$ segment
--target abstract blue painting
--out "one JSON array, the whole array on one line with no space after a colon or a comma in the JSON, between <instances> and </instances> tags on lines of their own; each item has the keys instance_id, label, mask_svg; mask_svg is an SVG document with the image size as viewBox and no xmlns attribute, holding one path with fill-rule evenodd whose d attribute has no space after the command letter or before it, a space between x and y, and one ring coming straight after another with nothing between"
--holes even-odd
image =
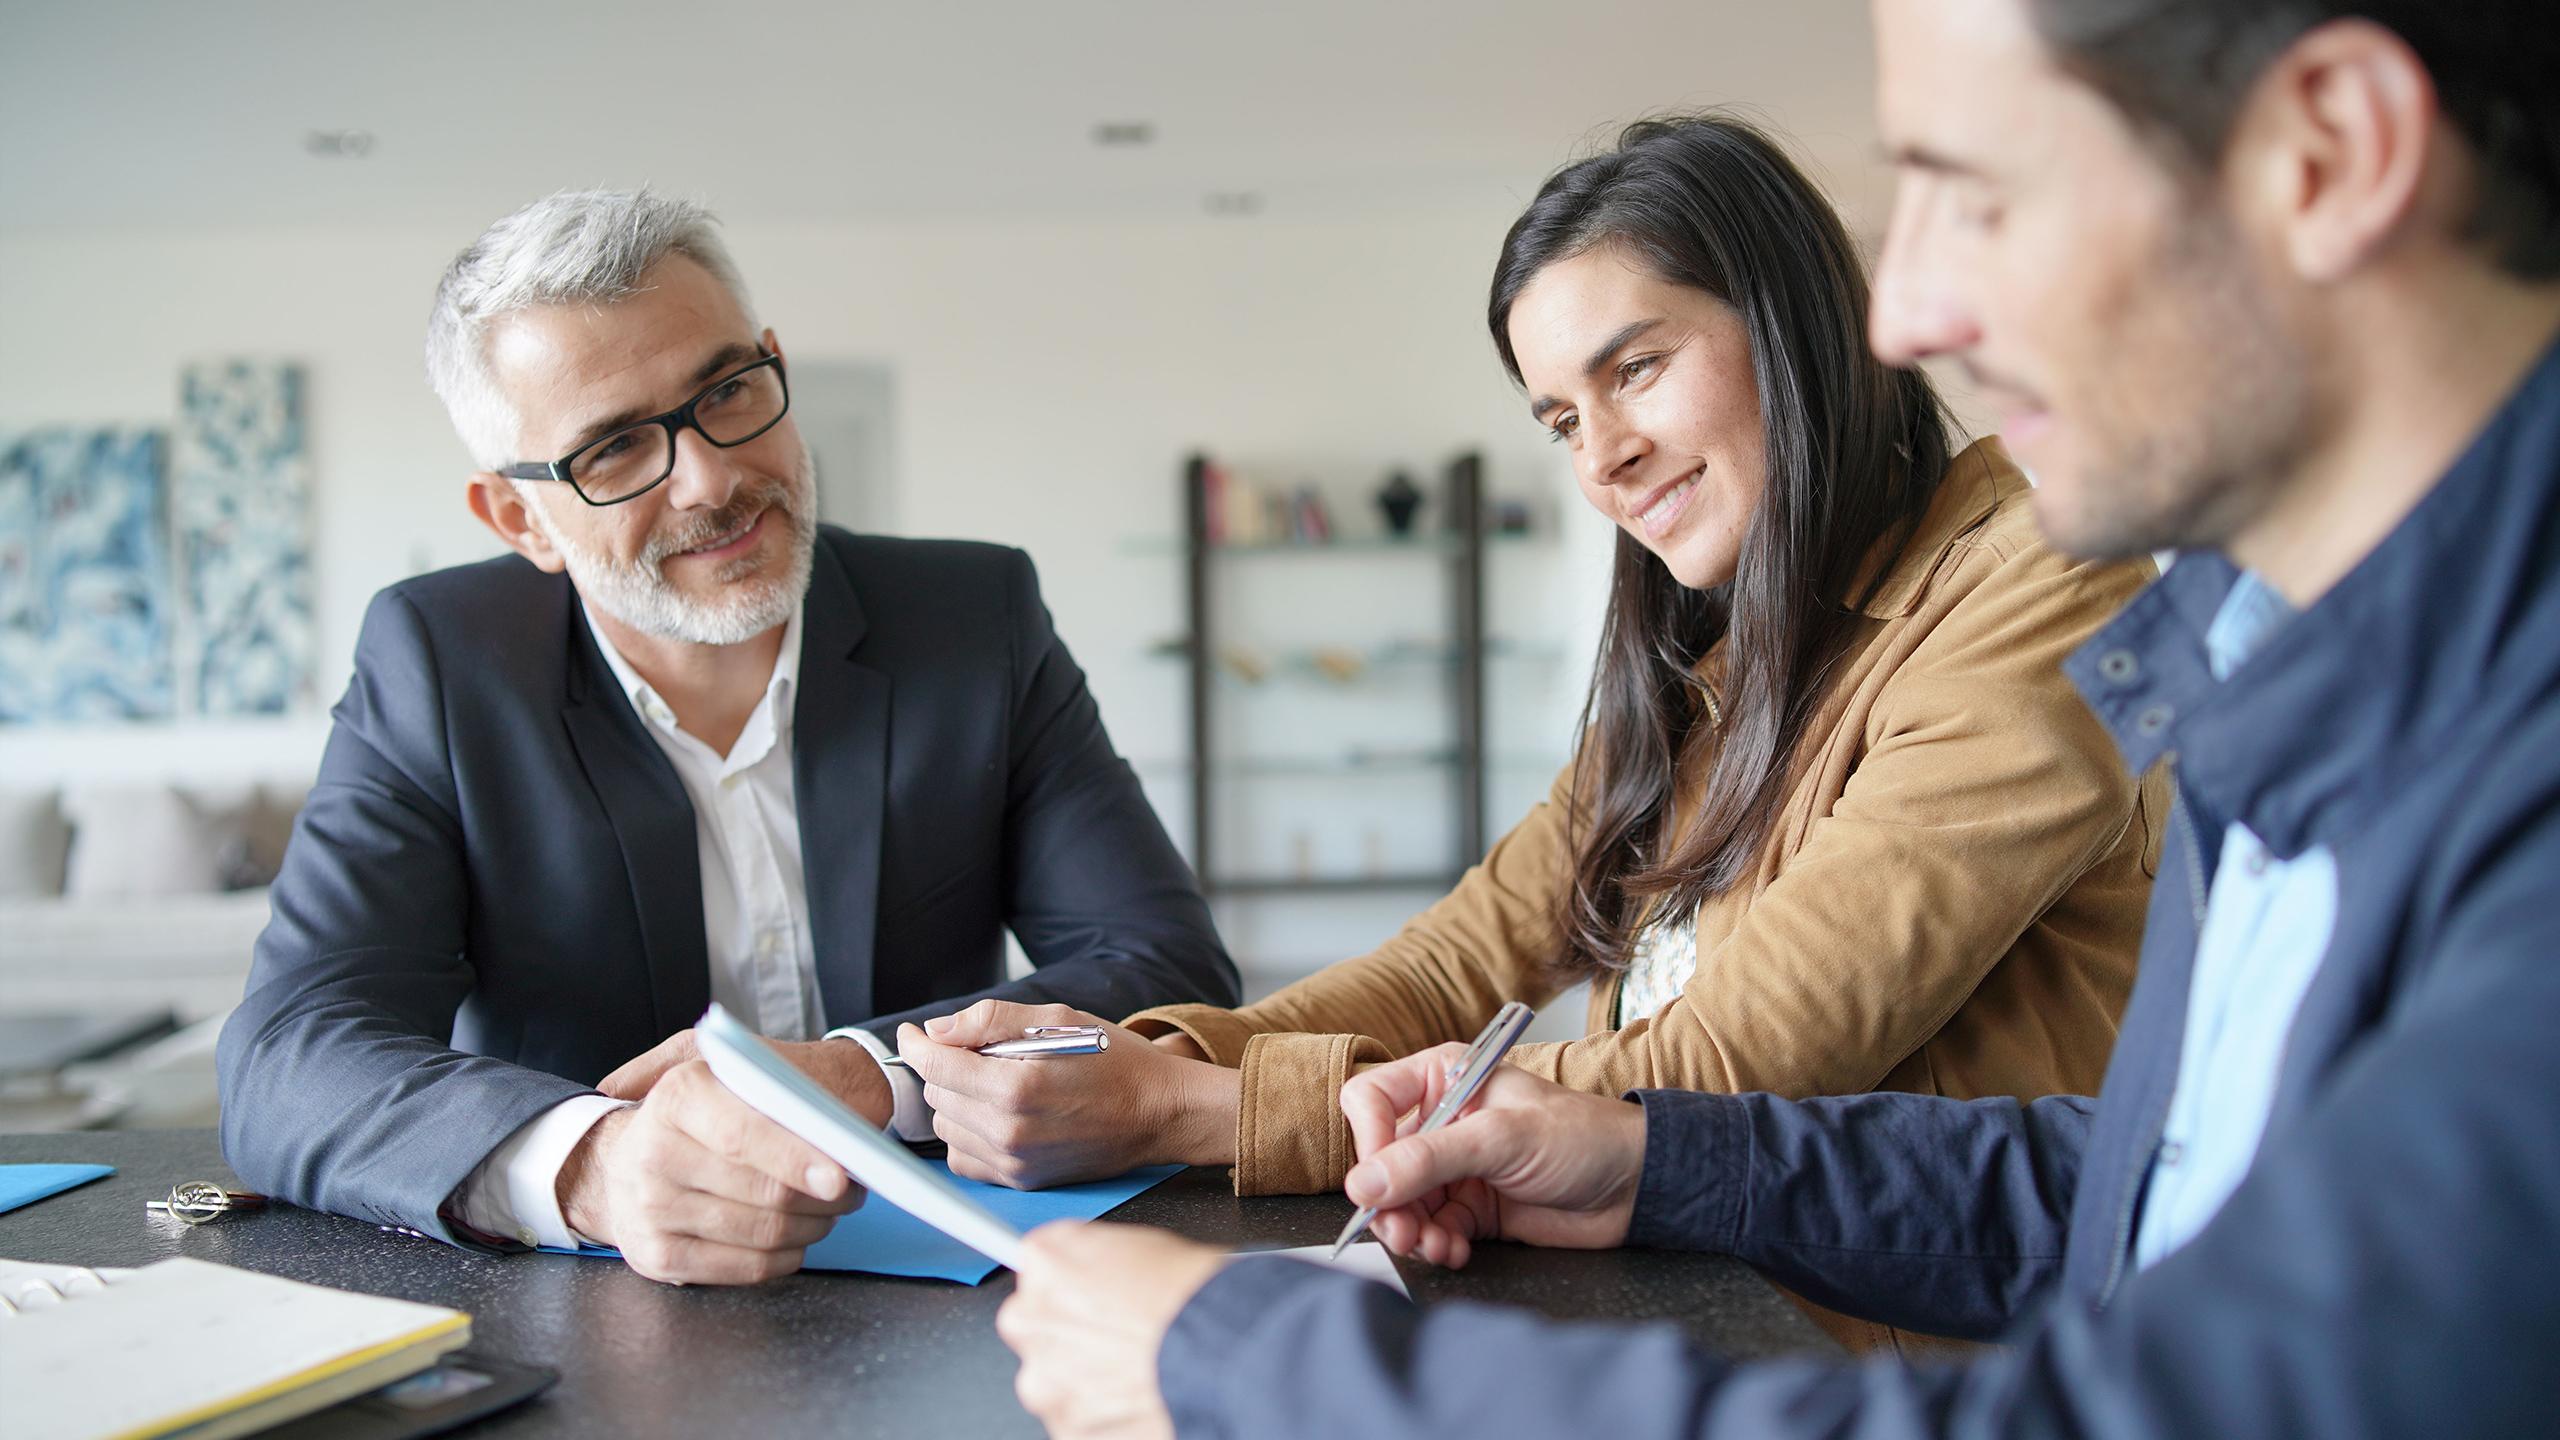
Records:
<instances>
[{"instance_id":1,"label":"abstract blue painting","mask_svg":"<svg viewBox=\"0 0 2560 1440\"><path fill-rule=\"evenodd\" d=\"M166 717L171 714L171 573L165 540L164 435L149 429L44 429L0 440L0 722L80 721Z\"/></svg>"},{"instance_id":2,"label":"abstract blue painting","mask_svg":"<svg viewBox=\"0 0 2560 1440\"><path fill-rule=\"evenodd\" d=\"M217 716L281 714L309 699L315 628L302 371L297 365L233 359L191 365L183 371L171 490L171 519L178 566L180 608L176 630L182 696L190 713Z\"/></svg>"}]
</instances>

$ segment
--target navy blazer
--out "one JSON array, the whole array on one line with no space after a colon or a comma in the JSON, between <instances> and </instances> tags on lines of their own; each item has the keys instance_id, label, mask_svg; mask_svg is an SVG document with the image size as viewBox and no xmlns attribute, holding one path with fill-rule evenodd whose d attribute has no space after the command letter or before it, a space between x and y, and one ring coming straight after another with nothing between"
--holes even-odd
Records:
<instances>
[{"instance_id":1,"label":"navy blazer","mask_svg":"<svg viewBox=\"0 0 2560 1440\"><path fill-rule=\"evenodd\" d=\"M460 1243L438 1207L516 1128L697 1019L710 997L695 815L675 771L609 669L570 582L510 556L405 580L372 601L319 774L275 885L243 1002L224 1028L219 1048L224 1156L250 1187L300 1204L411 1227ZM1239 982L1190 873L1108 738L1082 673L1054 631L1027 555L994 545L865 537L821 527L806 598L793 726L793 772L819 993L827 1022L879 1032L992 995L1119 1016L1168 1001L1236 1002ZM1038 971L1006 984L1002 940L1009 926Z\"/></svg>"}]
</instances>

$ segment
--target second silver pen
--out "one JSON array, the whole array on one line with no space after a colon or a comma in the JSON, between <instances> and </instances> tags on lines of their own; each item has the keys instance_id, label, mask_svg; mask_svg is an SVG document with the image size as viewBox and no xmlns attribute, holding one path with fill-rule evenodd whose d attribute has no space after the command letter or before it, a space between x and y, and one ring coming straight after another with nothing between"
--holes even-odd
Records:
<instances>
[{"instance_id":1,"label":"second silver pen","mask_svg":"<svg viewBox=\"0 0 2560 1440\"><path fill-rule=\"evenodd\" d=\"M1431 1133L1449 1123L1462 1113L1534 1018L1534 1010L1520 1001L1507 1002L1487 1024L1449 1072L1450 1087L1440 1103L1419 1126L1417 1134ZM1359 1208L1336 1240L1330 1257L1336 1259L1363 1233L1379 1211L1373 1205Z\"/></svg>"}]
</instances>

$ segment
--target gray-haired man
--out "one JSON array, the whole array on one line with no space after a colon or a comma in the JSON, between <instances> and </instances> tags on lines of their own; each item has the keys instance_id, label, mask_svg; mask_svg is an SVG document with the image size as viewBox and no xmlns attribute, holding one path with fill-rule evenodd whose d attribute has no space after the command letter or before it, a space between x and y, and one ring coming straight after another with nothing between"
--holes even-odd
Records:
<instances>
[{"instance_id":1,"label":"gray-haired man","mask_svg":"<svg viewBox=\"0 0 2560 1440\"><path fill-rule=\"evenodd\" d=\"M1119 1014L1170 1000L1235 1001L1237 980L1188 872L1108 739L1081 673L1052 629L1027 557L996 546L859 537L815 523L811 461L790 419L787 367L703 210L643 192L558 194L499 221L446 271L429 327L428 372L477 462L467 503L513 554L403 582L378 595L240 1007L221 1039L224 1152L247 1183L285 1198L477 1245L606 1243L657 1279L737 1283L783 1274L857 1197L838 1168L725 1093L693 1055L687 1026L716 997L859 1111L915 1139L931 1132L917 1083L879 1063L896 1025L992 996ZM1010 928L1039 970L1002 984L1004 929Z\"/></svg>"}]
</instances>

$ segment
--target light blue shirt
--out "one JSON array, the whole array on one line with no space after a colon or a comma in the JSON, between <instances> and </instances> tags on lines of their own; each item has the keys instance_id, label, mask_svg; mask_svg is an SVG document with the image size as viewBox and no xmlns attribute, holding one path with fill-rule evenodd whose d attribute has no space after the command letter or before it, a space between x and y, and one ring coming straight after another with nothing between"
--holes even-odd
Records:
<instances>
[{"instance_id":1,"label":"light blue shirt","mask_svg":"<svg viewBox=\"0 0 2560 1440\"><path fill-rule=\"evenodd\" d=\"M2225 833L2196 952L2177 1082L2156 1160L2150 1173L2133 1259L2145 1269L2183 1245L2211 1220L2246 1175L2265 1131L2292 1023L2327 949L2337 916L2337 867L2326 847L2315 847L2288 861L2277 860L2246 826L2232 822ZM2295 613L2286 602L2254 574L2244 574L2224 601L2205 637L2208 663L2217 681L2230 675Z\"/></svg>"}]
</instances>

